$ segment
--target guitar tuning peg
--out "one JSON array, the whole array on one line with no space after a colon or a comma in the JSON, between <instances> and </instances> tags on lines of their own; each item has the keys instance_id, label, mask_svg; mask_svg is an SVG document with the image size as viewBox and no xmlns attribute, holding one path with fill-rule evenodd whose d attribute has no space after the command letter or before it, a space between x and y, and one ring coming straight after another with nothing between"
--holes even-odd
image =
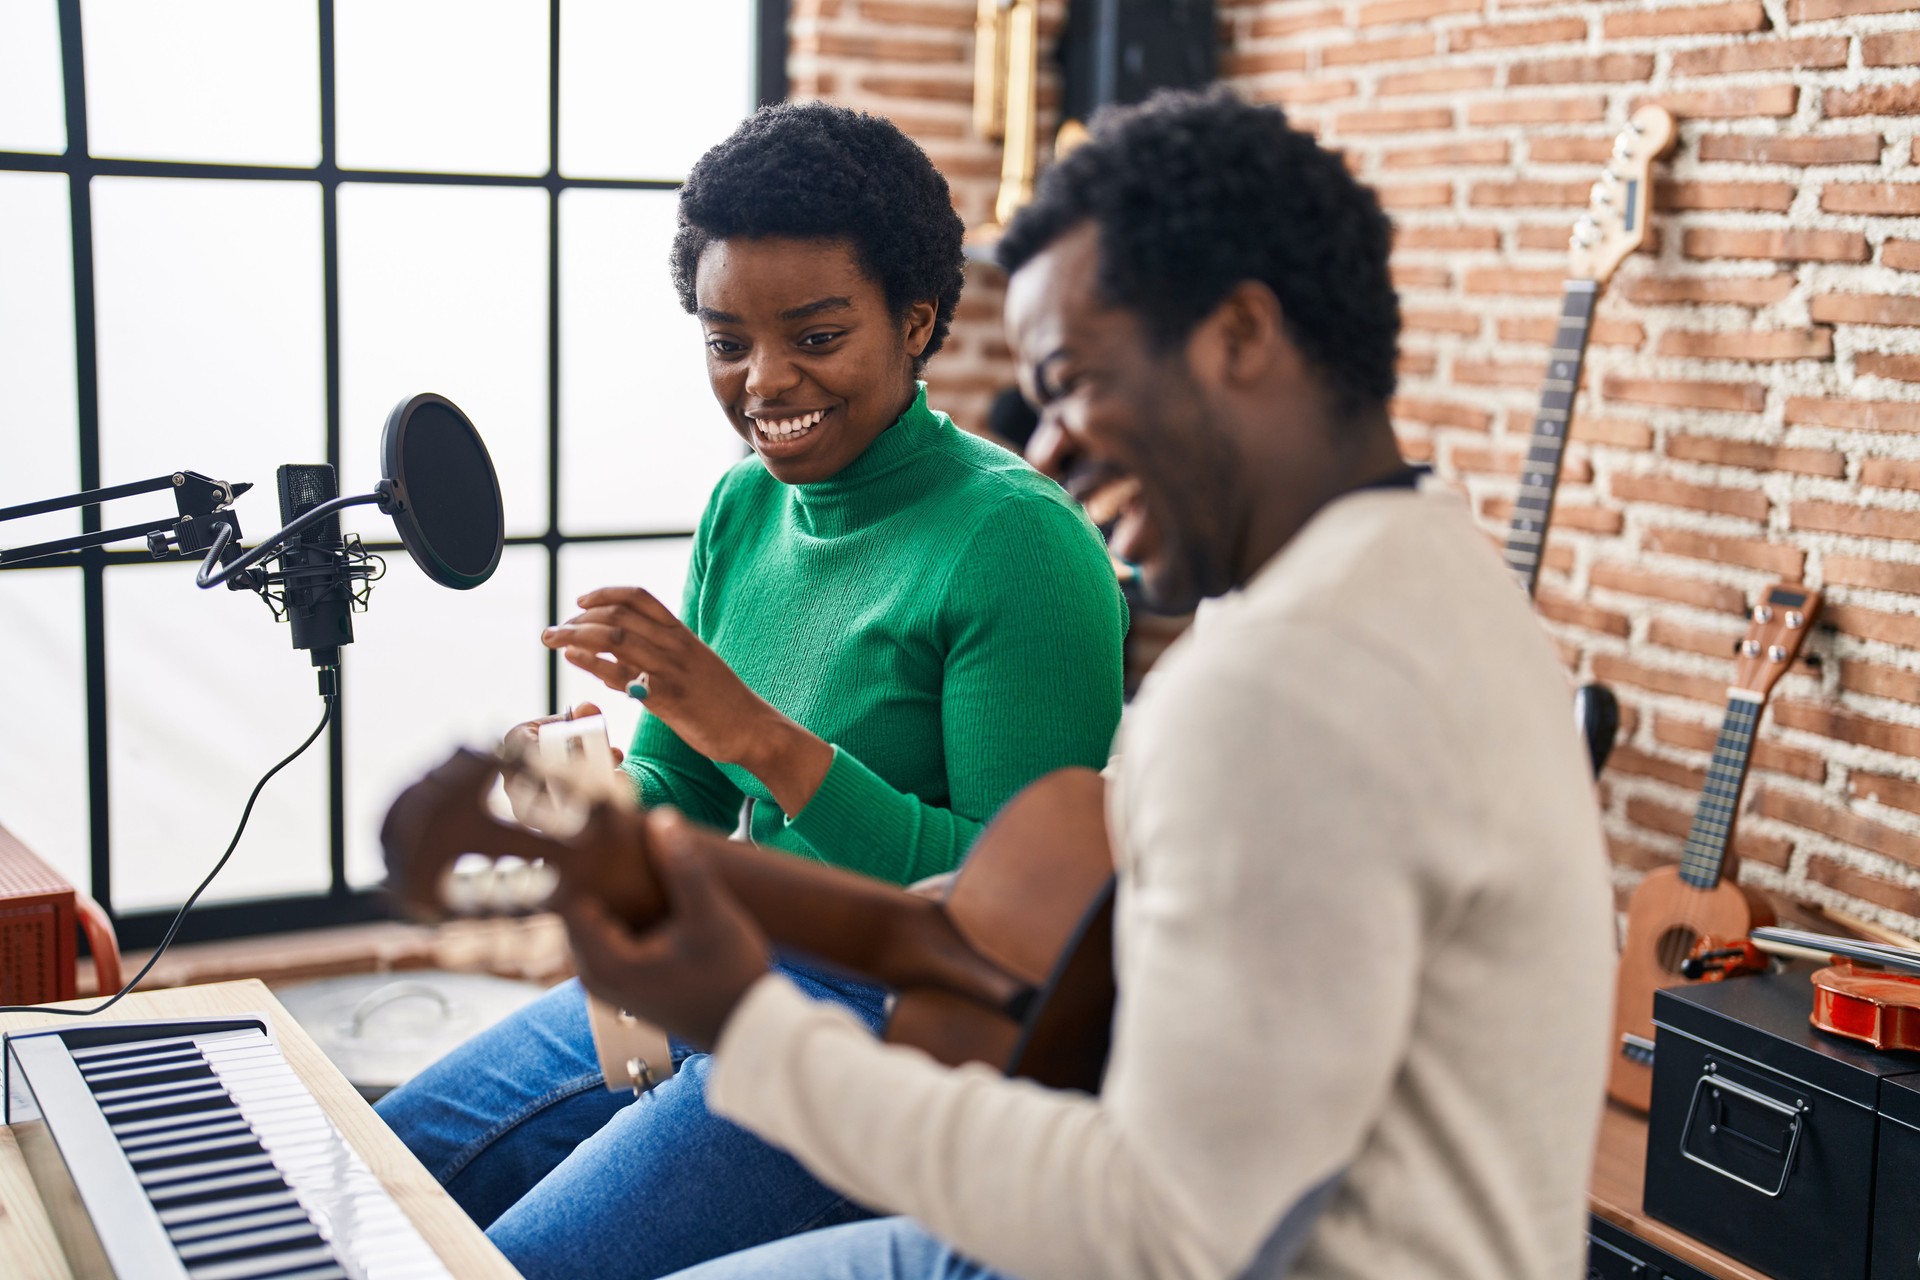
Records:
<instances>
[{"instance_id":1,"label":"guitar tuning peg","mask_svg":"<svg viewBox=\"0 0 1920 1280\"><path fill-rule=\"evenodd\" d=\"M1634 134L1644 134L1645 130L1643 126L1636 120L1629 119L1628 127Z\"/></svg>"},{"instance_id":2,"label":"guitar tuning peg","mask_svg":"<svg viewBox=\"0 0 1920 1280\"><path fill-rule=\"evenodd\" d=\"M1632 153L1632 147L1624 134L1615 138L1612 150L1614 158L1626 159Z\"/></svg>"}]
</instances>

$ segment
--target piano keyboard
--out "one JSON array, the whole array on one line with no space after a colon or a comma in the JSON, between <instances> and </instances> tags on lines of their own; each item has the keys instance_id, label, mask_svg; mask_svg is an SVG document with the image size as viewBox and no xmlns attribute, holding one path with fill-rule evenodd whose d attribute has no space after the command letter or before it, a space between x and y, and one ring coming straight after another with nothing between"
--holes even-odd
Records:
<instances>
[{"instance_id":1,"label":"piano keyboard","mask_svg":"<svg viewBox=\"0 0 1920 1280\"><path fill-rule=\"evenodd\" d=\"M420 1280L451 1275L343 1138L278 1051L261 1018L214 1021L116 1024L16 1034L6 1039L6 1113L77 1275L202 1280Z\"/></svg>"}]
</instances>

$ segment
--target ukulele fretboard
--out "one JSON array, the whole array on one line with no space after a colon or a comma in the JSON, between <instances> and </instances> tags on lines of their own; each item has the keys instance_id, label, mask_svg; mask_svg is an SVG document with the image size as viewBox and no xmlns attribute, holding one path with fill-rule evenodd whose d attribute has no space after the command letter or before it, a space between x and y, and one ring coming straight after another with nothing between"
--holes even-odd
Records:
<instances>
[{"instance_id":1,"label":"ukulele fretboard","mask_svg":"<svg viewBox=\"0 0 1920 1280\"><path fill-rule=\"evenodd\" d=\"M1504 557L1530 597L1535 589L1562 464L1568 430L1590 330L1593 309L1599 286L1594 280L1567 280L1545 380L1515 501Z\"/></svg>"},{"instance_id":2,"label":"ukulele fretboard","mask_svg":"<svg viewBox=\"0 0 1920 1280\"><path fill-rule=\"evenodd\" d=\"M1679 874L1684 881L1700 889L1713 889L1719 882L1754 741L1754 733L1764 705L1761 700L1736 694L1730 698L1691 829L1682 855Z\"/></svg>"}]
</instances>

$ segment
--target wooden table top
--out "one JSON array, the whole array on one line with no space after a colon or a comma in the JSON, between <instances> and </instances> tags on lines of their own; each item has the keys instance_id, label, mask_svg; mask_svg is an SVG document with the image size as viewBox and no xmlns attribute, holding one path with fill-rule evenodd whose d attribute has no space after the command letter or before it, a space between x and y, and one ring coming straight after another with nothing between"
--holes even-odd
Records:
<instances>
[{"instance_id":1,"label":"wooden table top","mask_svg":"<svg viewBox=\"0 0 1920 1280\"><path fill-rule=\"evenodd\" d=\"M131 1019L267 1014L282 1054L341 1132L455 1276L515 1280L519 1274L386 1126L261 982L248 980L131 994L109 1013ZM71 1280L71 1275L11 1131L0 1125L0 1259L6 1259L6 1274L16 1280ZM0 1015L0 1034L71 1020L41 1014Z\"/></svg>"},{"instance_id":2,"label":"wooden table top","mask_svg":"<svg viewBox=\"0 0 1920 1280\"><path fill-rule=\"evenodd\" d=\"M1610 1102L1604 1112L1590 1191L1590 1211L1595 1215L1719 1280L1770 1280L1767 1274L1735 1260L1648 1216L1642 1209L1648 1132L1647 1117Z\"/></svg>"}]
</instances>

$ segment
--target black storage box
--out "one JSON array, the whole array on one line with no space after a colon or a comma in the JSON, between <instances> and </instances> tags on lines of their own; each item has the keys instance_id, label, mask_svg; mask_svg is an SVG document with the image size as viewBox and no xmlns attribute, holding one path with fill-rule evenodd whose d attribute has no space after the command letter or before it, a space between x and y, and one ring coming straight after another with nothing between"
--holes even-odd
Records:
<instances>
[{"instance_id":1,"label":"black storage box","mask_svg":"<svg viewBox=\"0 0 1920 1280\"><path fill-rule=\"evenodd\" d=\"M1795 964L1782 972L1659 991L1655 998L1656 1049L1644 1206L1646 1213L1783 1280L1865 1280L1874 1238L1876 1153L1883 1080L1920 1071L1920 1057L1880 1053L1810 1026L1812 964ZM1911 1280L1920 1273L1911 1250L1904 1271L1884 1271ZM1920 1093L1903 1094L1920 1121ZM1914 1206L1914 1191L1885 1188ZM1912 1230L1886 1222L1889 1232ZM1920 1142L1920 1123L1910 1136Z\"/></svg>"},{"instance_id":2,"label":"black storage box","mask_svg":"<svg viewBox=\"0 0 1920 1280\"><path fill-rule=\"evenodd\" d=\"M1920 1275L1920 1074L1883 1079L1880 1098L1879 1150L1877 1154L1872 1255L1870 1280L1913 1280Z\"/></svg>"}]
</instances>

